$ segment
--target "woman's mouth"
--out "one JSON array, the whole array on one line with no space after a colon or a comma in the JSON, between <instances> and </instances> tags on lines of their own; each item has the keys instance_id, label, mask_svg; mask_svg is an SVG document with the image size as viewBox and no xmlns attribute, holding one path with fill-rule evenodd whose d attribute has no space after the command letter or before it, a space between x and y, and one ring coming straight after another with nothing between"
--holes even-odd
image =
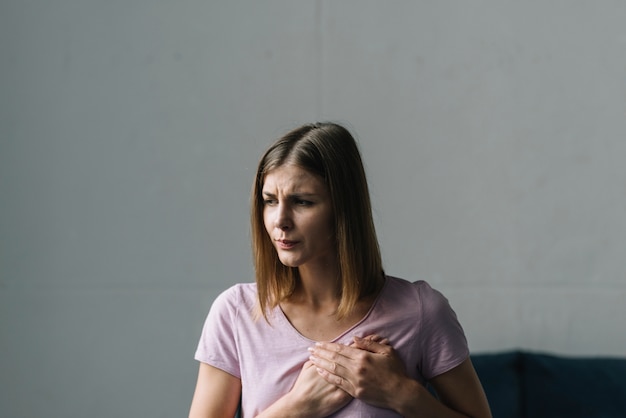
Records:
<instances>
[{"instance_id":1,"label":"woman's mouth","mask_svg":"<svg viewBox=\"0 0 626 418\"><path fill-rule=\"evenodd\" d=\"M297 243L298 245L298 241L286 240L276 240L277 246L278 248L286 250L291 249L296 246Z\"/></svg>"}]
</instances>

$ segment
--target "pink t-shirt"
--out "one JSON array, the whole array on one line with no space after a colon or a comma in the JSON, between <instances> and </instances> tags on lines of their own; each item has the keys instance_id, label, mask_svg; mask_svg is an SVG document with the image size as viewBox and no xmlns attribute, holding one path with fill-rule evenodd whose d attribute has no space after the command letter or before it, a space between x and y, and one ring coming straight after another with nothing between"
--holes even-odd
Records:
<instances>
[{"instance_id":1,"label":"pink t-shirt","mask_svg":"<svg viewBox=\"0 0 626 418\"><path fill-rule=\"evenodd\" d=\"M242 385L242 418L253 417L264 410L290 390L310 354L306 349L316 342L301 335L290 323L280 308L275 309L269 314L270 325L262 318L255 320L253 312L256 302L256 284L238 284L223 292L214 302L206 320L195 356L197 360L213 366L241 379ZM353 336L364 337L375 333L388 339L403 361L410 376L423 383L459 365L469 356L465 334L446 298L423 281L412 283L402 279L387 276L383 289L365 317L351 328L333 340L333 342L351 345ZM395 412L371 406L359 400L355 399L331 417L399 417Z\"/></svg>"}]
</instances>

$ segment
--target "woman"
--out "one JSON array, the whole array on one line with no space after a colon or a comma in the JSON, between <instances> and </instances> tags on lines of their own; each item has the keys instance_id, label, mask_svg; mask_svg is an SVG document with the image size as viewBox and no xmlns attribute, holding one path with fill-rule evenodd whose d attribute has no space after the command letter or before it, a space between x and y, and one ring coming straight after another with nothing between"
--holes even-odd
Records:
<instances>
[{"instance_id":1,"label":"woman","mask_svg":"<svg viewBox=\"0 0 626 418\"><path fill-rule=\"evenodd\" d=\"M214 302L206 321L196 355L200 368L189 417L233 417L241 400L242 417L464 417L491 417L488 404L471 362L463 331L446 299L422 280L414 283L384 275L372 217L368 188L361 158L355 141L346 129L332 122L301 126L276 141L260 159L252 194L252 233L256 284L239 284L222 293ZM427 381L437 391L436 398L424 387Z\"/></svg>"}]
</instances>

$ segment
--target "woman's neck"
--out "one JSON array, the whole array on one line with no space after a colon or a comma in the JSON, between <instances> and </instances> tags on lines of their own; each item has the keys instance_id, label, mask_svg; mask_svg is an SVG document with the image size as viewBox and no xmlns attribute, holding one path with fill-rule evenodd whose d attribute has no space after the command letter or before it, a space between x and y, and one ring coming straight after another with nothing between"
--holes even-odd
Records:
<instances>
[{"instance_id":1,"label":"woman's neck","mask_svg":"<svg viewBox=\"0 0 626 418\"><path fill-rule=\"evenodd\" d=\"M327 265L313 267L301 266L299 269L299 280L294 291L290 299L294 302L303 303L315 308L328 308L332 306L335 310L338 305L341 295L341 288L338 267Z\"/></svg>"}]
</instances>

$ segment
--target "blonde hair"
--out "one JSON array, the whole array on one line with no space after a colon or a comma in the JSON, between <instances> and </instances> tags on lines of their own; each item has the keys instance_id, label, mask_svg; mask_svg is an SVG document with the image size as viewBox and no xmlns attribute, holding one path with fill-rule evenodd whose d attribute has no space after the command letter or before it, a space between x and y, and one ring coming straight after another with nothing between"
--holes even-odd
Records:
<instances>
[{"instance_id":1,"label":"blonde hair","mask_svg":"<svg viewBox=\"0 0 626 418\"><path fill-rule=\"evenodd\" d=\"M371 204L365 172L357 145L351 134L343 127L334 123L317 123L304 125L289 132L272 144L262 157L258 165L251 198L251 219L253 255L260 313L267 319L267 312L293 293L299 277L297 268L284 266L280 261L264 226L262 190L266 175L275 168L288 164L292 164L321 177L328 188L333 208L337 258L340 275L340 301L336 314L339 319L349 313L360 299L378 291L384 280L381 256L371 212Z\"/></svg>"}]
</instances>

